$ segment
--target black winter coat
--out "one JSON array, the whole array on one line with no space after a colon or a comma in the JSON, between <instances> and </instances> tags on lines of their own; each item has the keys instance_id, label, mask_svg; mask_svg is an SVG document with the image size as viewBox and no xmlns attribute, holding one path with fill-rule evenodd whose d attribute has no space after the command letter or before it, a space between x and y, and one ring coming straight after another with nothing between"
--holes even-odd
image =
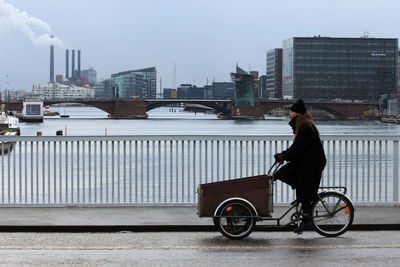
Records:
<instances>
[{"instance_id":1,"label":"black winter coat","mask_svg":"<svg viewBox=\"0 0 400 267\"><path fill-rule=\"evenodd\" d=\"M319 136L319 132L313 122L310 113L305 113L307 114L295 116L289 123L292 128L295 135L294 141L288 149L282 152L283 156L283 159L289 162L281 168L275 173L274 177L289 184L294 189L296 189L297 199L300 203L311 202L316 198L321 178L322 172L326 164L326 159L322 143Z\"/></svg>"}]
</instances>

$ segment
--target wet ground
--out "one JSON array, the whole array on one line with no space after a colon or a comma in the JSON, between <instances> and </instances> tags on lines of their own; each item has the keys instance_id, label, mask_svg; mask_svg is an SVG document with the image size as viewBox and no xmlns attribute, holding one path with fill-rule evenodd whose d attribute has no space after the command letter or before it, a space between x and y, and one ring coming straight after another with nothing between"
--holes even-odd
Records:
<instances>
[{"instance_id":1,"label":"wet ground","mask_svg":"<svg viewBox=\"0 0 400 267\"><path fill-rule=\"evenodd\" d=\"M247 239L236 241L228 240L217 232L181 232L135 233L129 232L113 233L1 233L0 244L0 265L39 265L43 266L66 265L74 265L145 266L293 266L397 266L400 261L400 231L379 231L361 232L350 231L337 238L324 238L313 232L309 232L299 235L289 232L254 232Z\"/></svg>"}]
</instances>

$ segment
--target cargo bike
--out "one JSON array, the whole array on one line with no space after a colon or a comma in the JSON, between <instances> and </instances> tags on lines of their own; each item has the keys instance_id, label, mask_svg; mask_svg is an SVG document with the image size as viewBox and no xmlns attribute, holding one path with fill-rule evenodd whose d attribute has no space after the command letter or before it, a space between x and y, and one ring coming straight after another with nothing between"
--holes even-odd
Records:
<instances>
[{"instance_id":1,"label":"cargo bike","mask_svg":"<svg viewBox=\"0 0 400 267\"><path fill-rule=\"evenodd\" d=\"M276 161L269 170L267 175L262 175L236 179L202 184L199 185L197 190L198 196L198 213L199 217L211 217L217 229L226 237L230 239L242 239L250 235L258 221L275 221L277 228L283 228L293 226L299 226L302 220L302 213L300 205L296 200L292 202L287 211L279 217L272 217L273 209L273 192L274 186L273 175L282 164ZM312 212L311 219L313 229L318 233L327 237L335 237L343 234L351 227L354 216L354 207L351 200L346 196L347 188L342 186L336 187L320 187L317 199L312 204ZM281 223L283 219L288 217L290 220L285 224Z\"/></svg>"}]
</instances>

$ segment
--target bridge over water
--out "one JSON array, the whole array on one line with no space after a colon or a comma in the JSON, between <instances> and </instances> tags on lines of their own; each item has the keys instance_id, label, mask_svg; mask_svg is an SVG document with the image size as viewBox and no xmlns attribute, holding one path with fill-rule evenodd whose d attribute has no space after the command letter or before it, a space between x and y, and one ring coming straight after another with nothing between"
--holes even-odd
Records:
<instances>
[{"instance_id":1,"label":"bridge over water","mask_svg":"<svg viewBox=\"0 0 400 267\"><path fill-rule=\"evenodd\" d=\"M220 114L222 118L245 119L260 119L267 113L276 108L288 106L294 103L294 100L256 100L254 106L242 107L244 106L235 106L233 100L199 99L138 99L117 99L69 100L45 100L43 105L51 105L63 103L79 103L95 107L109 114L109 118L120 119L134 119L147 118L147 112L155 108L174 104L187 103L198 104L215 109ZM334 118L342 119L349 118L357 118L366 111L373 109L379 108L379 102L358 103L306 101L306 107L314 109L323 110L333 115ZM20 102L10 102L4 103L6 110L10 110L21 111L24 103Z\"/></svg>"}]
</instances>

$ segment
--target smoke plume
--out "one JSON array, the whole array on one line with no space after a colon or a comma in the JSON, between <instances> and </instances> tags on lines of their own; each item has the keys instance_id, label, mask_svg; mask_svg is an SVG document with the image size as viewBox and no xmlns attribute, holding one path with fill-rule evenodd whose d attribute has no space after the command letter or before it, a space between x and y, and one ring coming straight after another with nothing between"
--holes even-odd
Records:
<instances>
[{"instance_id":1,"label":"smoke plume","mask_svg":"<svg viewBox=\"0 0 400 267\"><path fill-rule=\"evenodd\" d=\"M30 17L25 11L21 11L10 4L0 0L0 34L2 30L3 31L16 29L20 31L26 35L35 45L42 46L54 45L62 47L64 46L62 42L59 38L51 36L51 27L45 22L39 19L34 17Z\"/></svg>"}]
</instances>

